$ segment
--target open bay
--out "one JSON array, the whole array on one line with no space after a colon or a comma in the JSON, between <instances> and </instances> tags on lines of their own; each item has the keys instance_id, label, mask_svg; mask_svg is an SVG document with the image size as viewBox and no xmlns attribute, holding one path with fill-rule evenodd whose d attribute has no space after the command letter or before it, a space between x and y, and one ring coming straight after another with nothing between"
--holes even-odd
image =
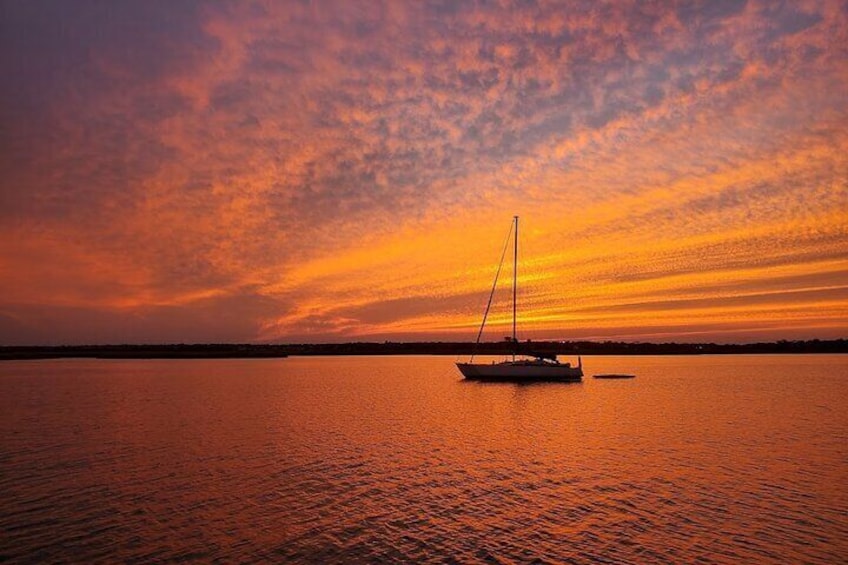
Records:
<instances>
[{"instance_id":1,"label":"open bay","mask_svg":"<svg viewBox=\"0 0 848 565\"><path fill-rule=\"evenodd\" d=\"M279 561L313 563L356 562L649 563L845 563L848 546L848 355L730 355L726 356L583 357L587 378L580 384L507 385L463 382L449 357L327 357L250 360L84 360L14 361L0 364L0 562ZM635 372L636 380L594 381L592 373Z\"/></svg>"}]
</instances>

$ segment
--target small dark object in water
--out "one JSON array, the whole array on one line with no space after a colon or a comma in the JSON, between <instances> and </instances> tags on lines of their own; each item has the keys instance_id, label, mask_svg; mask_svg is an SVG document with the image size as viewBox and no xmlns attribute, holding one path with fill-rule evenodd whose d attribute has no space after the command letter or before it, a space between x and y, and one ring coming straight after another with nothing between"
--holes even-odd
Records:
<instances>
[{"instance_id":1,"label":"small dark object in water","mask_svg":"<svg viewBox=\"0 0 848 565\"><path fill-rule=\"evenodd\" d=\"M598 379L628 379L635 378L635 375L623 374L599 374L592 377Z\"/></svg>"}]
</instances>

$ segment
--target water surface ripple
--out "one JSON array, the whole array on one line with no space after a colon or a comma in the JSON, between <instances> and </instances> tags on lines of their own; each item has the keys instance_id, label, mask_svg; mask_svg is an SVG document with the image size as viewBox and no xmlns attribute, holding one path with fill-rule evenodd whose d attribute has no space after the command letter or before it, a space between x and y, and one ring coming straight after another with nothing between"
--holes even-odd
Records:
<instances>
[{"instance_id":1,"label":"water surface ripple","mask_svg":"<svg viewBox=\"0 0 848 565\"><path fill-rule=\"evenodd\" d=\"M143 361L62 360L0 363L0 562L114 562L475 563L847 563L848 552L848 355L802 356L602 357L583 359L590 373L635 372L635 380L531 385L487 384L462 382L449 357L292 358L280 360Z\"/></svg>"}]
</instances>

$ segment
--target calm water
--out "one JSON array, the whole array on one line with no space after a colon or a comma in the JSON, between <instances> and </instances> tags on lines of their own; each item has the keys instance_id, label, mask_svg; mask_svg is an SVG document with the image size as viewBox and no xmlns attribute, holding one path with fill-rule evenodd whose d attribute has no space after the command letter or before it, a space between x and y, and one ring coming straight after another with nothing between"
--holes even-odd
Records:
<instances>
[{"instance_id":1,"label":"calm water","mask_svg":"<svg viewBox=\"0 0 848 565\"><path fill-rule=\"evenodd\" d=\"M280 562L699 563L848 563L848 356L626 357L583 358L589 373L634 372L636 380L515 386L461 382L450 357L292 358L282 360L136 361L68 360L0 363L0 561L25 562L276 561Z\"/></svg>"}]
</instances>

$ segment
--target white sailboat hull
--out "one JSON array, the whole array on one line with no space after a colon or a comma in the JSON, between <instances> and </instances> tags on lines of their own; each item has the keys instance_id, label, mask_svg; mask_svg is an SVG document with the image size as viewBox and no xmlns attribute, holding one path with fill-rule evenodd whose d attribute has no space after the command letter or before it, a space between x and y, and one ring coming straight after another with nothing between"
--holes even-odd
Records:
<instances>
[{"instance_id":1,"label":"white sailboat hull","mask_svg":"<svg viewBox=\"0 0 848 565\"><path fill-rule=\"evenodd\" d=\"M517 334L517 288L518 256L518 216L513 216L514 231L510 229L510 234L514 234L512 301L513 308L512 325L512 337L507 339L512 343L513 360L499 363L485 364L461 363L456 364L466 380L487 381L522 382L546 381L553 382L571 382L583 380L582 362L578 356L578 366L573 367L568 363L559 363L554 355L536 355L534 360L524 359L516 360L515 354L519 354ZM505 244L492 288L475 345L479 344L488 315L507 248Z\"/></svg>"},{"instance_id":2,"label":"white sailboat hull","mask_svg":"<svg viewBox=\"0 0 848 565\"><path fill-rule=\"evenodd\" d=\"M457 363L457 367L467 380L513 382L574 382L582 380L583 375L582 366L573 367L568 364L558 364L535 361L509 361L501 363L485 364Z\"/></svg>"}]
</instances>

